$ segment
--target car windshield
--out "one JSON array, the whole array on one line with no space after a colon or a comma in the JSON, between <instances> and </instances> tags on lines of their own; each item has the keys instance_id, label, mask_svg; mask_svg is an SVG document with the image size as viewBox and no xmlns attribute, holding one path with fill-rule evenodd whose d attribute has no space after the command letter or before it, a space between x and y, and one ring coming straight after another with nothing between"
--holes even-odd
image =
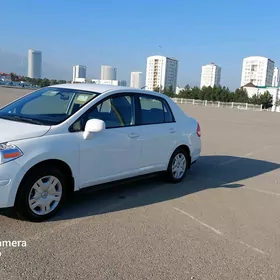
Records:
<instances>
[{"instance_id":1,"label":"car windshield","mask_svg":"<svg viewBox=\"0 0 280 280\"><path fill-rule=\"evenodd\" d=\"M0 118L21 122L31 123L41 125L56 125L64 121L80 109L85 104L96 97L99 93L70 89L50 87L46 88L40 89L30 94L23 97L4 107L0 111Z\"/></svg>"}]
</instances>

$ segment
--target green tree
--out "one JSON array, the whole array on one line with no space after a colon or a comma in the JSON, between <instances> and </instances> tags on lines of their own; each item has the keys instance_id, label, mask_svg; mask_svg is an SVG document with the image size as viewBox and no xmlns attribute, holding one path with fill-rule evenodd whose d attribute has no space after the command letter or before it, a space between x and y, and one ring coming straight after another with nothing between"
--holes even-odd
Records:
<instances>
[{"instance_id":1,"label":"green tree","mask_svg":"<svg viewBox=\"0 0 280 280\"><path fill-rule=\"evenodd\" d=\"M222 95L222 100L220 101L225 102L233 102L234 98L234 93L230 91L228 87L223 87L222 90L223 94Z\"/></svg>"},{"instance_id":2,"label":"green tree","mask_svg":"<svg viewBox=\"0 0 280 280\"><path fill-rule=\"evenodd\" d=\"M248 103L249 102L249 98L246 90L242 88L239 88L235 90L234 95L233 101L236 102L244 103Z\"/></svg>"},{"instance_id":3,"label":"green tree","mask_svg":"<svg viewBox=\"0 0 280 280\"><path fill-rule=\"evenodd\" d=\"M57 84L57 80L52 79L50 80L49 81L50 85L56 85Z\"/></svg>"},{"instance_id":4,"label":"green tree","mask_svg":"<svg viewBox=\"0 0 280 280\"><path fill-rule=\"evenodd\" d=\"M273 105L273 98L271 94L270 95L269 91L265 91L264 93L259 96L260 103L263 107L265 109L271 108Z\"/></svg>"},{"instance_id":5,"label":"green tree","mask_svg":"<svg viewBox=\"0 0 280 280\"><path fill-rule=\"evenodd\" d=\"M45 86L60 84L71 83L71 81L62 80L50 79L46 78L42 79L39 79L27 77L20 77L14 73L10 73L11 79L13 81L19 81L19 79L28 83L31 85L39 87L47 87Z\"/></svg>"},{"instance_id":6,"label":"green tree","mask_svg":"<svg viewBox=\"0 0 280 280\"><path fill-rule=\"evenodd\" d=\"M259 96L256 94L255 94L250 98L249 103L257 105L261 105Z\"/></svg>"},{"instance_id":7,"label":"green tree","mask_svg":"<svg viewBox=\"0 0 280 280\"><path fill-rule=\"evenodd\" d=\"M12 72L10 73L11 81L17 81L17 75L15 73Z\"/></svg>"},{"instance_id":8,"label":"green tree","mask_svg":"<svg viewBox=\"0 0 280 280\"><path fill-rule=\"evenodd\" d=\"M197 99L211 101L216 101L216 93L214 92L212 87L208 86L208 87L205 86L200 89L197 86L195 89L197 93L196 96L197 94ZM196 99L195 97L194 99Z\"/></svg>"},{"instance_id":9,"label":"green tree","mask_svg":"<svg viewBox=\"0 0 280 280\"><path fill-rule=\"evenodd\" d=\"M190 97L188 98L193 99L199 99L200 89L199 87L193 87L190 91Z\"/></svg>"},{"instance_id":10,"label":"green tree","mask_svg":"<svg viewBox=\"0 0 280 280\"><path fill-rule=\"evenodd\" d=\"M160 86L159 88L158 86L154 88L153 91L158 92L160 92Z\"/></svg>"},{"instance_id":11,"label":"green tree","mask_svg":"<svg viewBox=\"0 0 280 280\"><path fill-rule=\"evenodd\" d=\"M46 87L51 85L49 84L51 84L49 79L45 78L44 79L40 81L39 85L42 87Z\"/></svg>"},{"instance_id":12,"label":"green tree","mask_svg":"<svg viewBox=\"0 0 280 280\"><path fill-rule=\"evenodd\" d=\"M178 97L181 98L190 99L191 89L188 85L186 87L179 92Z\"/></svg>"},{"instance_id":13,"label":"green tree","mask_svg":"<svg viewBox=\"0 0 280 280\"><path fill-rule=\"evenodd\" d=\"M170 97L174 97L175 95L174 91L172 86L169 86L166 90L166 87L163 92L164 94Z\"/></svg>"}]
</instances>

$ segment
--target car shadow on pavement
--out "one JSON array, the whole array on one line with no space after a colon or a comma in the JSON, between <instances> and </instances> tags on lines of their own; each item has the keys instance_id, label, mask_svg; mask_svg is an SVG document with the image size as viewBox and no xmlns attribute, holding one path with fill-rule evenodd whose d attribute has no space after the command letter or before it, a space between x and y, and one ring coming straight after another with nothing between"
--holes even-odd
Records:
<instances>
[{"instance_id":1,"label":"car shadow on pavement","mask_svg":"<svg viewBox=\"0 0 280 280\"><path fill-rule=\"evenodd\" d=\"M73 219L97 215L139 207L146 206L162 202L179 198L208 189L221 188L238 188L244 186L240 181L259 176L279 168L280 164L255 159L227 156L212 155L210 156L201 156L197 163L193 165L186 177L181 183L175 184L166 183L161 176L157 176L137 181L120 184L107 189L96 191L93 189L83 192L75 194L73 196L63 208L61 212L48 222L55 221Z\"/></svg>"},{"instance_id":2,"label":"car shadow on pavement","mask_svg":"<svg viewBox=\"0 0 280 280\"><path fill-rule=\"evenodd\" d=\"M94 187L82 192L74 193L56 216L46 222L59 221L87 217L150 205L180 198L188 195L206 190L218 188L239 188L244 186L241 181L261 175L270 172L279 168L280 164L255 159L229 156L219 155L208 155L206 156L201 156L197 163L192 166L185 179L181 182L176 184L166 183L161 175L157 175L149 178L118 184L114 184L109 188L96 191ZM14 213L4 214L15 219Z\"/></svg>"}]
</instances>

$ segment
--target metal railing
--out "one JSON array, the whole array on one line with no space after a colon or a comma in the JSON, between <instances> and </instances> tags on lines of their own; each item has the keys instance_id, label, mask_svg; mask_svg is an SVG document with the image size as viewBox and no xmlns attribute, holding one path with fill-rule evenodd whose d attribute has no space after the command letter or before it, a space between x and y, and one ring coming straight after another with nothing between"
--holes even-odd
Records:
<instances>
[{"instance_id":1,"label":"metal railing","mask_svg":"<svg viewBox=\"0 0 280 280\"><path fill-rule=\"evenodd\" d=\"M245 110L262 111L262 105L251 104L247 103L228 102L214 101L200 100L194 99L176 98L172 98L174 102L178 103L179 104L190 104L200 106L222 107L227 108L231 108L236 109Z\"/></svg>"}]
</instances>

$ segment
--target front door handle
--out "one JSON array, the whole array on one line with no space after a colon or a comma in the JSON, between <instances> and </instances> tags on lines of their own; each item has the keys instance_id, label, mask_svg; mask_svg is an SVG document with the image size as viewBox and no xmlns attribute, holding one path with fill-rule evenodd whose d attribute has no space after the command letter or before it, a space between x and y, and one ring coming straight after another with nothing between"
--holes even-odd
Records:
<instances>
[{"instance_id":1,"label":"front door handle","mask_svg":"<svg viewBox=\"0 0 280 280\"><path fill-rule=\"evenodd\" d=\"M128 136L131 138L136 138L140 136L136 133L130 133Z\"/></svg>"},{"instance_id":2,"label":"front door handle","mask_svg":"<svg viewBox=\"0 0 280 280\"><path fill-rule=\"evenodd\" d=\"M175 133L176 131L176 129L174 128L170 128L169 132L170 130L170 133Z\"/></svg>"}]
</instances>

